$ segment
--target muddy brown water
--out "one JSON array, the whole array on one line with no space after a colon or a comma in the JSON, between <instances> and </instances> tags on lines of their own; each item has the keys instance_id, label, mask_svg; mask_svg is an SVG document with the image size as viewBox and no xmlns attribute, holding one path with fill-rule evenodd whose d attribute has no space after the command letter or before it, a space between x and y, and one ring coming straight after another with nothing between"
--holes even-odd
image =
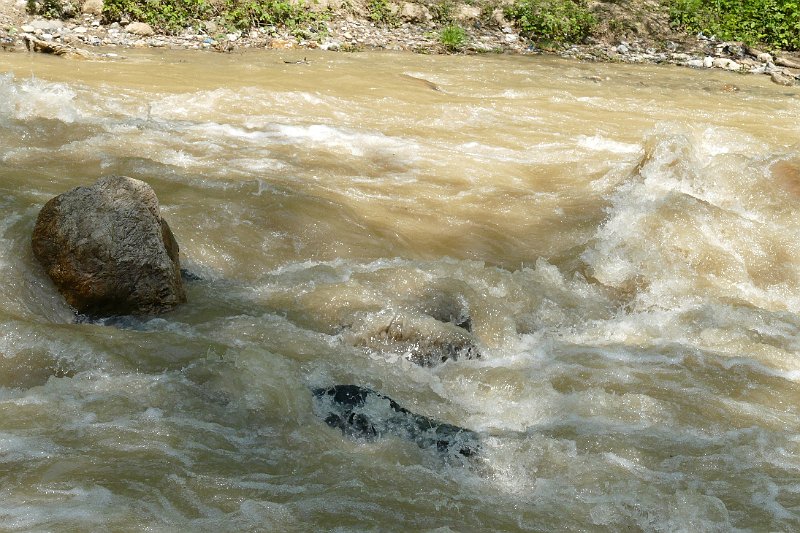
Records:
<instances>
[{"instance_id":1,"label":"muddy brown water","mask_svg":"<svg viewBox=\"0 0 800 533\"><path fill-rule=\"evenodd\" d=\"M663 531L794 530L800 528L800 195L800 93L755 77L665 67L587 64L540 57L448 57L379 53L262 52L240 55L129 51L111 62L77 62L20 53L0 55L0 526L9 531L565 531ZM54 195L110 173L142 178L153 186L181 247L184 266L203 279L188 284L189 303L162 317L142 320L132 329L77 323L33 259L29 239L38 209ZM311 388L349 382L378 390L415 412L480 433L482 453L470 458L449 456L393 436L367 443L345 437L315 416ZM350 327L378 330L394 316L422 316L438 306L454 306L468 314L483 357L423 369L398 353L348 341Z\"/></svg>"}]
</instances>

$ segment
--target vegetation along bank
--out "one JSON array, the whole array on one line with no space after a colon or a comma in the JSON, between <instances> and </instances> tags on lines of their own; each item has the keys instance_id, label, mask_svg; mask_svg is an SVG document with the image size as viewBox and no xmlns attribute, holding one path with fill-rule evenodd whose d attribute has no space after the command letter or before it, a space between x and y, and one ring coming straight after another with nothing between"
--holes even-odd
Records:
<instances>
[{"instance_id":1,"label":"vegetation along bank","mask_svg":"<svg viewBox=\"0 0 800 533\"><path fill-rule=\"evenodd\" d=\"M84 58L105 47L175 47L230 52L251 48L313 48L349 52L373 49L406 50L421 53L554 53L586 60L633 62L674 63L697 68L717 68L770 75L776 83L795 86L800 78L800 0L553 0L169 0L157 2L145 0L0 0L0 43L7 52L26 48L63 54L76 50Z\"/></svg>"}]
</instances>

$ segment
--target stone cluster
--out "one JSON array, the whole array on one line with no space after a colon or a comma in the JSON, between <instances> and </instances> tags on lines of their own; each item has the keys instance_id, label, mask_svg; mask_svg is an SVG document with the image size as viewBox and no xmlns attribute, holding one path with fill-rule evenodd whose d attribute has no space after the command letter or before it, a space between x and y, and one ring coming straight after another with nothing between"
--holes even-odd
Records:
<instances>
[{"instance_id":1,"label":"stone cluster","mask_svg":"<svg viewBox=\"0 0 800 533\"><path fill-rule=\"evenodd\" d=\"M322 33L315 33L311 27L300 38L284 28L264 27L245 32L229 33L210 20L176 35L159 34L147 24L123 20L106 25L102 23L102 0L85 0L81 14L70 20L25 19L0 26L0 48L11 52L25 44L40 51L57 50L71 57L93 57L89 50L104 50L106 56L115 56L114 48L159 47L233 52L249 49L321 49L333 51L354 51L380 49L429 53L442 53L446 51L439 39L440 25L425 5L410 2L392 3L396 25L389 26L373 22L366 13L340 13L331 17ZM800 57L776 57L739 43L723 42L701 35L680 42L669 40L658 42L648 39L608 42L589 41L563 48L542 49L520 35L499 9L487 16L474 6L463 4L453 13L454 20L465 29L467 38L460 53L550 53L582 60L636 63L667 63L702 69L715 68L735 72L769 75L774 82L786 86L796 85L800 76Z\"/></svg>"}]
</instances>

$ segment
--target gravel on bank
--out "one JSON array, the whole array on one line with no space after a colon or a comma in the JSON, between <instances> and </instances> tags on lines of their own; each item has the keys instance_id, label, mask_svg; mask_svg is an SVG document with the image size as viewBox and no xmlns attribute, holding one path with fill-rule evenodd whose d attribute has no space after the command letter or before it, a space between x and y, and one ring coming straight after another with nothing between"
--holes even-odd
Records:
<instances>
[{"instance_id":1,"label":"gravel on bank","mask_svg":"<svg viewBox=\"0 0 800 533\"><path fill-rule=\"evenodd\" d=\"M228 33L211 22L204 23L201 28L188 28L178 35L159 34L145 23L123 21L104 25L99 11L83 13L69 20L47 19L27 16L17 5L14 13L0 13L0 52L35 51L86 59L120 56L116 49L145 47L202 50L229 53L250 49L320 49L336 52L353 52L378 49L427 53L453 53L440 43L440 28L423 14L407 8L400 12L397 27L387 27L353 15L334 17L325 22L326 32L309 38L295 37L287 28L265 27L245 32ZM493 15L491 24L481 21L479 13L461 9L458 14L458 23L466 32L465 44L454 53L467 54L510 53L525 54L553 54L585 61L665 64L675 64L698 69L721 69L734 72L768 75L775 83L785 86L800 86L800 58L786 55L778 57L736 42L720 42L713 38L700 35L667 40L637 39L608 42L590 39L584 44L542 49L524 37L497 10Z\"/></svg>"}]
</instances>

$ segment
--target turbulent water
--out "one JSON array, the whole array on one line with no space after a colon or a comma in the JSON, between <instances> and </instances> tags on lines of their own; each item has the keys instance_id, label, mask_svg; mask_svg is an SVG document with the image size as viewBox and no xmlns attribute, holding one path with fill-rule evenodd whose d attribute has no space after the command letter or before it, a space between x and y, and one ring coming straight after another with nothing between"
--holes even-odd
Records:
<instances>
[{"instance_id":1,"label":"turbulent water","mask_svg":"<svg viewBox=\"0 0 800 533\"><path fill-rule=\"evenodd\" d=\"M437 57L385 54L327 54L279 52L227 55L131 52L108 62L79 62L21 54L0 54L0 527L10 531L433 531L661 531L798 530L800 522L800 92L756 78L665 67L583 64L536 57ZM170 314L107 325L78 322L31 255L30 236L40 206L61 192L114 173L143 179L153 186L181 247L182 265L201 279L187 284L189 302ZM344 435L316 416L312 388L351 383L378 391L414 413L478 432L480 453L464 458L393 436L367 441ZM371 340L395 318L430 321L451 309L469 318L480 357L425 367L409 362L404 349Z\"/></svg>"}]
</instances>

